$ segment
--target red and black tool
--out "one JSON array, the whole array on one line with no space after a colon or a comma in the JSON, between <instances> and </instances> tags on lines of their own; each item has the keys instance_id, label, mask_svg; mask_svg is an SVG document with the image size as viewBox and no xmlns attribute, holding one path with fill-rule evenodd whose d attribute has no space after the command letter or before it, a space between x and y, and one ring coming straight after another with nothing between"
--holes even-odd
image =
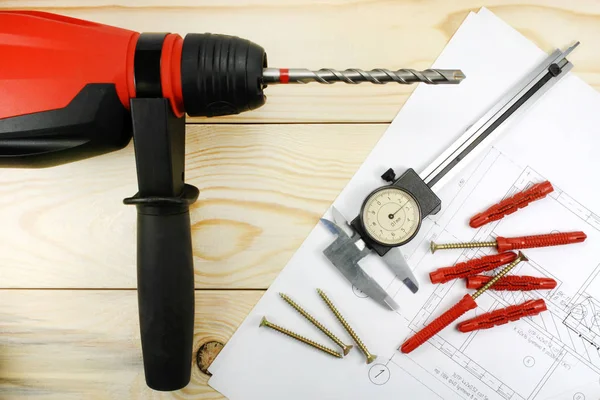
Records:
<instances>
[{"instance_id":1,"label":"red and black tool","mask_svg":"<svg viewBox=\"0 0 600 400\"><path fill-rule=\"evenodd\" d=\"M511 276L506 276L497 281L492 288L492 290L501 291L521 291L544 290L550 290L556 288L557 284L555 279L543 277L523 276L509 275ZM466 282L466 287L469 289L478 289L488 283L492 278L491 276L482 275L468 276Z\"/></svg>"},{"instance_id":2,"label":"red and black tool","mask_svg":"<svg viewBox=\"0 0 600 400\"><path fill-rule=\"evenodd\" d=\"M263 90L267 85L317 82L322 84L371 82L375 84L396 83L457 84L466 76L459 70L428 69L424 71L379 69L368 71L349 69L345 71L267 68L267 57L263 48L249 41L232 36L208 34L189 34L184 37L171 33L142 33L48 13L33 11L0 11L0 166L38 167L57 165L117 150L127 145L133 135L139 189L138 193L123 202L137 206L137 238L138 299L144 367L147 385L156 390L175 390L186 386L190 379L192 361L194 317L194 275L191 242L189 207L198 197L198 189L184 182L185 116L217 116L235 114L261 107L266 100Z\"/></svg>"},{"instance_id":3,"label":"red and black tool","mask_svg":"<svg viewBox=\"0 0 600 400\"><path fill-rule=\"evenodd\" d=\"M486 210L473 216L470 220L470 226L474 228L480 227L490 222L499 220L525 207L534 201L544 198L548 194L555 190L549 181L545 181L540 183L535 184L529 188L510 197L490 207Z\"/></svg>"},{"instance_id":4,"label":"red and black tool","mask_svg":"<svg viewBox=\"0 0 600 400\"><path fill-rule=\"evenodd\" d=\"M537 315L547 309L546 305L543 299L539 299L537 300L530 300L518 305L515 305L493 311L468 320L460 323L457 326L458 330L465 333L477 330L488 329L497 326L516 321L525 317Z\"/></svg>"},{"instance_id":5,"label":"red and black tool","mask_svg":"<svg viewBox=\"0 0 600 400\"><path fill-rule=\"evenodd\" d=\"M492 270L498 267L509 263L513 261L517 258L517 254L513 252L505 252L505 253L490 255L474 259L459 263L451 267L440 268L430 273L430 281L435 284L440 283L445 283L451 280L468 277L483 272Z\"/></svg>"},{"instance_id":6,"label":"red and black tool","mask_svg":"<svg viewBox=\"0 0 600 400\"><path fill-rule=\"evenodd\" d=\"M155 390L176 390L187 385L191 375L194 319L194 276L190 226L189 206L198 198L198 188L184 183L185 114L196 116L210 116L236 113L260 107L265 101L261 79L267 56L262 48L248 41L233 37L204 34L190 34L184 38L172 33L140 33L58 15L32 11L0 11L0 94L0 161L2 165L32 167L55 165L117 150L127 145L133 133L139 192L123 202L137 207L137 283L141 337L146 383Z\"/></svg>"}]
</instances>

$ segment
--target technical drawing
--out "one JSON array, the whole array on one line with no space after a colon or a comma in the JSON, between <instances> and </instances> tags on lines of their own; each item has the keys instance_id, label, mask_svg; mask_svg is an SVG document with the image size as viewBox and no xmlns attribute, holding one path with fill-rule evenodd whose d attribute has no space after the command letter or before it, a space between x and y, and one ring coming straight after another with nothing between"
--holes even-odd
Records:
<instances>
[{"instance_id":1,"label":"technical drawing","mask_svg":"<svg viewBox=\"0 0 600 400\"><path fill-rule=\"evenodd\" d=\"M600 286L600 282L597 282L600 271L600 264L582 287L573 301L573 305L566 316L563 321L564 325L570 329L580 337L598 350L600 350L600 301L588 292L591 288Z\"/></svg>"}]
</instances>

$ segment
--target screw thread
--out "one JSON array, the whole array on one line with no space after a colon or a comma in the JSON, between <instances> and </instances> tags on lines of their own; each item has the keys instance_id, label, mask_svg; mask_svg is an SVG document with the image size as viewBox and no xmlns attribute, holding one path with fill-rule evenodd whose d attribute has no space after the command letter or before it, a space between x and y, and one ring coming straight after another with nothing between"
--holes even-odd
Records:
<instances>
[{"instance_id":1,"label":"screw thread","mask_svg":"<svg viewBox=\"0 0 600 400\"><path fill-rule=\"evenodd\" d=\"M497 247L497 241L489 241L487 242L471 242L457 243L441 244L437 244L431 241L431 252L433 253L438 250L450 249L469 248L492 247Z\"/></svg>"},{"instance_id":2,"label":"screw thread","mask_svg":"<svg viewBox=\"0 0 600 400\"><path fill-rule=\"evenodd\" d=\"M320 296L334 314L339 321L343 326L367 358L368 363L372 362L376 356L372 355L364 344L344 318L325 293L321 289L317 289L317 291Z\"/></svg>"},{"instance_id":3,"label":"screw thread","mask_svg":"<svg viewBox=\"0 0 600 400\"><path fill-rule=\"evenodd\" d=\"M344 352L345 356L352 347L353 346L344 344L338 337L331 332L311 315L288 296L284 293L280 293L280 297L284 300L310 322L326 335L339 346L341 347Z\"/></svg>"},{"instance_id":4,"label":"screw thread","mask_svg":"<svg viewBox=\"0 0 600 400\"><path fill-rule=\"evenodd\" d=\"M335 351L329 348L309 339L280 326L267 321L265 317L263 317L260 326L269 328L279 332L301 342L319 350L337 358L342 358L342 355Z\"/></svg>"},{"instance_id":5,"label":"screw thread","mask_svg":"<svg viewBox=\"0 0 600 400\"><path fill-rule=\"evenodd\" d=\"M473 294L472 297L474 299L478 298L481 294L487 290L511 270L518 264L522 261L527 261L527 258L520 251L518 257L511 263L505 267L482 287Z\"/></svg>"}]
</instances>

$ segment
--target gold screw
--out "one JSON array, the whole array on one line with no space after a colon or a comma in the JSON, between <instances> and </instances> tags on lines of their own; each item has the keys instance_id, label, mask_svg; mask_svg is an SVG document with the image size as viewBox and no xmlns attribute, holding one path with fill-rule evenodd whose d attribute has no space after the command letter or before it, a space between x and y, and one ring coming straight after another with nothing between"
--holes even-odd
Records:
<instances>
[{"instance_id":1,"label":"gold screw","mask_svg":"<svg viewBox=\"0 0 600 400\"><path fill-rule=\"evenodd\" d=\"M478 298L480 295L488 289L511 270L518 264L522 261L528 261L528 258L520 251L517 258L511 263L504 268L482 287L473 294L472 297L474 299Z\"/></svg>"},{"instance_id":2,"label":"gold screw","mask_svg":"<svg viewBox=\"0 0 600 400\"><path fill-rule=\"evenodd\" d=\"M364 344L360 339L341 314L328 297L321 289L317 289L317 291L320 296L327 305L355 342L367 358L367 364L371 363L378 357L370 353Z\"/></svg>"},{"instance_id":3,"label":"gold screw","mask_svg":"<svg viewBox=\"0 0 600 400\"><path fill-rule=\"evenodd\" d=\"M457 243L443 244L436 244L433 240L430 244L431 253L436 253L434 252L438 250L451 249L468 248L491 247L497 247L497 241L483 242Z\"/></svg>"},{"instance_id":4,"label":"gold screw","mask_svg":"<svg viewBox=\"0 0 600 400\"><path fill-rule=\"evenodd\" d=\"M266 317L263 317L260 324L260 327L266 327L275 330L288 336L310 346L337 358L342 358L343 356L334 350L331 349L313 341L282 327L272 323L267 320Z\"/></svg>"},{"instance_id":5,"label":"gold screw","mask_svg":"<svg viewBox=\"0 0 600 400\"><path fill-rule=\"evenodd\" d=\"M344 355L347 355L354 346L344 344L339 338L332 333L300 306L291 299L290 297L283 293L279 293L282 299L283 299L310 322L320 330L326 335L342 349Z\"/></svg>"}]
</instances>

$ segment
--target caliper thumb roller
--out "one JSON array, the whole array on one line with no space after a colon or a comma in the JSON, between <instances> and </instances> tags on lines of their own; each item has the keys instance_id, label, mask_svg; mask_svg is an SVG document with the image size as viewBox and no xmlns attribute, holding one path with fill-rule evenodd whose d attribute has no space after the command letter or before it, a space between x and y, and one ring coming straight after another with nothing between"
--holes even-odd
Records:
<instances>
[{"instance_id":1,"label":"caliper thumb roller","mask_svg":"<svg viewBox=\"0 0 600 400\"><path fill-rule=\"evenodd\" d=\"M194 276L190 226L189 207L198 197L198 188L184 183L185 116L223 116L256 109L265 103L264 89L269 85L316 82L326 84L337 82L382 84L389 83L458 84L465 76L458 70L349 70L268 69L265 49L249 41L231 36L208 34L189 34L184 37L170 33L142 33L53 14L33 11L0 11L0 165L15 167L38 167L58 165L122 149L133 136L139 192L123 202L137 207L137 285L142 348L146 382L152 389L166 391L183 388L190 380L192 361L194 322Z\"/></svg>"}]
</instances>

